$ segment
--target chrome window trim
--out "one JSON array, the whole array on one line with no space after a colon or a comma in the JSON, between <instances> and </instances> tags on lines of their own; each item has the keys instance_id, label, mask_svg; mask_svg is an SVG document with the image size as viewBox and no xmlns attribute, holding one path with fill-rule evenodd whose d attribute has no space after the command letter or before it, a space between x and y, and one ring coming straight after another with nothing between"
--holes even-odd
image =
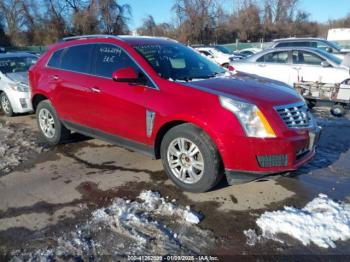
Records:
<instances>
[{"instance_id":1,"label":"chrome window trim","mask_svg":"<svg viewBox=\"0 0 350 262\"><path fill-rule=\"evenodd\" d=\"M114 43L104 42L102 42L98 41L100 42L88 43L79 43L75 45L71 45L57 49L51 53L50 57L46 62L45 66L46 68L50 68L67 72L71 72L79 74L87 75L101 78L106 79L112 80L112 78L110 78L90 73L86 73L70 70L59 68L48 66L48 64L54 53L58 51L63 49L63 50L70 47L75 46L89 45L106 44L113 45L120 49L127 54L127 55L146 76L154 86L155 87L145 86L146 87L153 90L161 90L155 82L149 75L140 65L124 48Z\"/></svg>"}]
</instances>

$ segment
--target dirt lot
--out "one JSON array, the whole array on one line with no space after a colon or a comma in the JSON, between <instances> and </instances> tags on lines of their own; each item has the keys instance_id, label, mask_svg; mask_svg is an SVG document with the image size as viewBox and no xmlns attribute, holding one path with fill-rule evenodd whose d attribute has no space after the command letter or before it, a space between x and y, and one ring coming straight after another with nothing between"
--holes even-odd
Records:
<instances>
[{"instance_id":1,"label":"dirt lot","mask_svg":"<svg viewBox=\"0 0 350 262\"><path fill-rule=\"evenodd\" d=\"M254 229L259 233L256 219L266 211L281 210L285 206L303 207L320 193L324 193L334 200L350 202L350 117L339 119L331 118L327 111L318 109L316 114L323 131L317 154L313 161L298 171L288 176L275 176L268 179L230 187L223 183L211 192L203 194L184 193L173 185L164 173L160 161L156 161L139 154L97 140L75 135L69 143L52 148L47 147L38 137L34 115L28 115L9 118L0 115L0 254L0 259L12 259L16 261L42 258L49 261L55 258L78 261L82 259L91 261L125 259L131 254L146 255L215 255L229 259L234 255L350 255L350 240L336 241L336 248L321 248L314 244L306 245L286 235L279 236L280 241L261 239L251 246L243 230ZM201 220L197 225L196 217ZM336 260L346 259L341 256ZM319 260L327 256L315 258Z\"/></svg>"}]
</instances>

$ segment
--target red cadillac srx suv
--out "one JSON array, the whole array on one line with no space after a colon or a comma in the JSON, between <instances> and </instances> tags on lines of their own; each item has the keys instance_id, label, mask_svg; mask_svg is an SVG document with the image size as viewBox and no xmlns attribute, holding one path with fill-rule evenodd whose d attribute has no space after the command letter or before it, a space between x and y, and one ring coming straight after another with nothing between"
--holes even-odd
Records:
<instances>
[{"instance_id":1,"label":"red cadillac srx suv","mask_svg":"<svg viewBox=\"0 0 350 262\"><path fill-rule=\"evenodd\" d=\"M143 152L157 159L161 158L167 175L177 185L186 191L201 192L209 190L217 184L225 173L229 184L257 179L265 175L295 170L314 156L319 130L303 99L290 87L282 83L251 75L228 71L211 62L195 51L173 40L162 38L101 35L91 35L66 38L51 47L30 70L29 75L33 107L36 112L38 125L42 135L50 144L54 145L64 141L72 131L111 142L135 150Z\"/></svg>"}]
</instances>

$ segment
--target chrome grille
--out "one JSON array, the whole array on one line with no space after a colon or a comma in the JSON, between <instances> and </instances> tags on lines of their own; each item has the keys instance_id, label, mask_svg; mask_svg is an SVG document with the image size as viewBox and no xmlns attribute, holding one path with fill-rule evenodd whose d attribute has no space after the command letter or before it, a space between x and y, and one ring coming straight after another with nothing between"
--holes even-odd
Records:
<instances>
[{"instance_id":1,"label":"chrome grille","mask_svg":"<svg viewBox=\"0 0 350 262\"><path fill-rule=\"evenodd\" d=\"M311 115L307 106L304 102L299 102L301 103L292 104L281 106L274 107L286 125L290 128L305 128L310 126L311 119Z\"/></svg>"}]
</instances>

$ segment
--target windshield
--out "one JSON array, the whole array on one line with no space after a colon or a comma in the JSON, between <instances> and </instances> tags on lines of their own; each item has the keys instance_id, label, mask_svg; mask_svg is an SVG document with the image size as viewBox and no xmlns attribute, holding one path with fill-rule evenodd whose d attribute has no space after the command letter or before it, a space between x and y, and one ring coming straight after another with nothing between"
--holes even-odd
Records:
<instances>
[{"instance_id":1,"label":"windshield","mask_svg":"<svg viewBox=\"0 0 350 262\"><path fill-rule=\"evenodd\" d=\"M36 63L37 59L37 57L33 56L24 56L22 57L6 57L0 58L0 71L5 74L9 73L24 72L28 71L31 66Z\"/></svg>"},{"instance_id":2,"label":"windshield","mask_svg":"<svg viewBox=\"0 0 350 262\"><path fill-rule=\"evenodd\" d=\"M342 61L341 59L330 53L328 53L328 52L321 49L316 49L321 55L325 57L332 62L338 65L341 65Z\"/></svg>"},{"instance_id":3,"label":"windshield","mask_svg":"<svg viewBox=\"0 0 350 262\"><path fill-rule=\"evenodd\" d=\"M200 54L193 50L180 44L174 43L168 43L164 44L155 44L135 45L134 49L142 55L145 59L159 75L161 77L166 79L190 81L194 79L201 79L210 78L226 72L226 70L205 58Z\"/></svg>"},{"instance_id":4,"label":"windshield","mask_svg":"<svg viewBox=\"0 0 350 262\"><path fill-rule=\"evenodd\" d=\"M215 47L215 48L223 53L227 54L231 54L230 50L223 46L218 45L216 46Z\"/></svg>"}]
</instances>

